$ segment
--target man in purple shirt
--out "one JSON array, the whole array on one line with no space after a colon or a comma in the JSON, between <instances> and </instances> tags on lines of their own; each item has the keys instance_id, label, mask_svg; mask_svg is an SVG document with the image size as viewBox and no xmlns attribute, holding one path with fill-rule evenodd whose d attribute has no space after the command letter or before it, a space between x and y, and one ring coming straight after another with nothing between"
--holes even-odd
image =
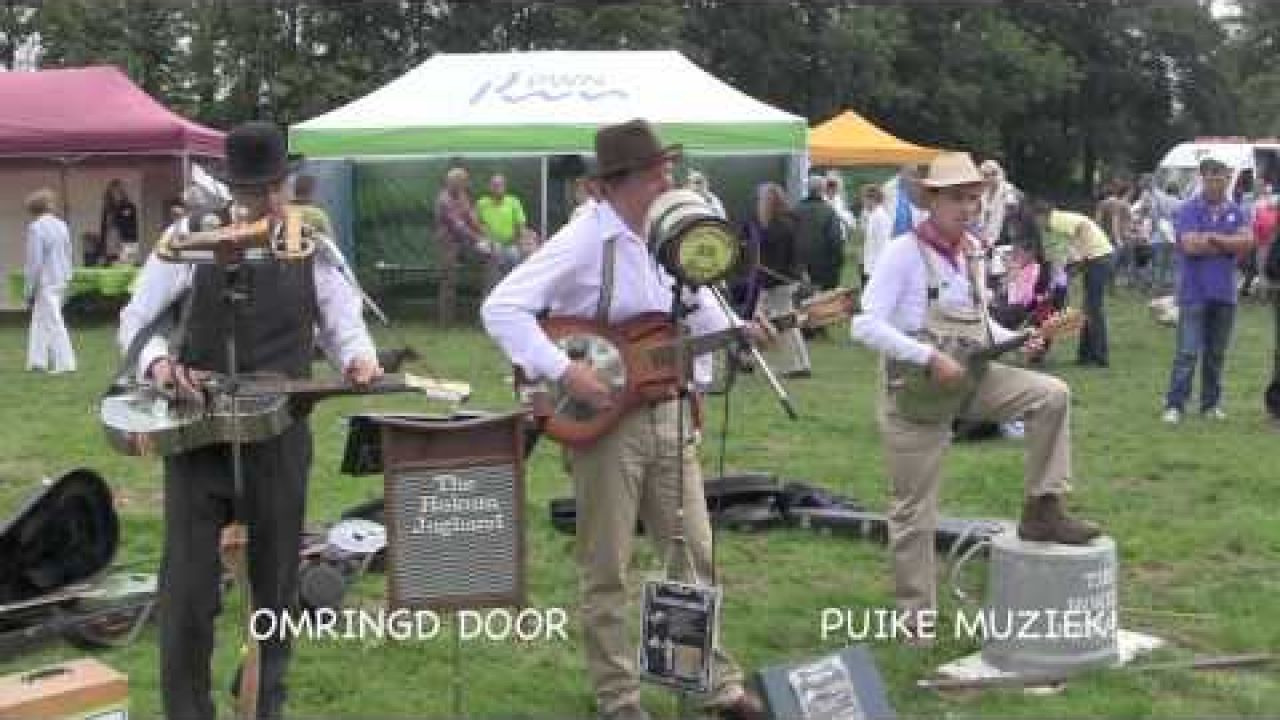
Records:
<instances>
[{"instance_id":1,"label":"man in purple shirt","mask_svg":"<svg viewBox=\"0 0 1280 720\"><path fill-rule=\"evenodd\" d=\"M1250 227L1243 209L1226 196L1231 168L1211 156L1202 160L1199 167L1202 183L1201 193L1187 201L1178 212L1175 223L1180 274L1177 297L1179 312L1177 347L1172 369L1163 420L1172 424L1180 421L1191 393L1196 361L1202 356L1202 380L1200 410L1205 417L1218 420L1226 418L1221 406L1221 377L1226 348L1232 331L1237 300L1235 270L1237 256L1252 246Z\"/></svg>"}]
</instances>

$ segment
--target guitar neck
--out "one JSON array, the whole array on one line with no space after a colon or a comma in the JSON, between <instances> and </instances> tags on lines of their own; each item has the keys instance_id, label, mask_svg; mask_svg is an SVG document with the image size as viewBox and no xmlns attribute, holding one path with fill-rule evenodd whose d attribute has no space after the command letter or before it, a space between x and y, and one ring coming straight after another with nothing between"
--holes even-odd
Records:
<instances>
[{"instance_id":1,"label":"guitar neck","mask_svg":"<svg viewBox=\"0 0 1280 720\"><path fill-rule=\"evenodd\" d=\"M693 357L717 350L726 346L734 341L745 337L743 327L732 327L726 329L691 337L685 339L685 351L688 356ZM770 323L777 331L784 331L800 326L799 316L795 311L768 318ZM675 350L674 344L653 350L664 360L673 357Z\"/></svg>"},{"instance_id":2,"label":"guitar neck","mask_svg":"<svg viewBox=\"0 0 1280 720\"><path fill-rule=\"evenodd\" d=\"M741 328L734 327L685 339L686 353L691 356L701 355L725 347L742 336ZM675 346L661 349L674 354Z\"/></svg>"},{"instance_id":3,"label":"guitar neck","mask_svg":"<svg viewBox=\"0 0 1280 720\"><path fill-rule=\"evenodd\" d=\"M236 394L243 396L268 395L296 395L317 398L353 394L381 394L413 391L419 389L412 385L404 374L383 375L366 387L358 387L342 379L306 380L248 380L240 382L236 389Z\"/></svg>"}]
</instances>

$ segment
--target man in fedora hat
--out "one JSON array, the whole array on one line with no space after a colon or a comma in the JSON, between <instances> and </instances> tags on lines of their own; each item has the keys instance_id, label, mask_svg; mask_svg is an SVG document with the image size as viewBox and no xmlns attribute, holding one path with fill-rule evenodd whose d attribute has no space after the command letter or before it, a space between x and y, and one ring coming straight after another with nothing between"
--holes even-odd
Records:
<instances>
[{"instance_id":1,"label":"man in fedora hat","mask_svg":"<svg viewBox=\"0 0 1280 720\"><path fill-rule=\"evenodd\" d=\"M662 145L646 121L635 120L599 129L595 137L597 198L497 285L481 307L486 330L529 378L559 382L574 398L600 408L614 402L609 390L585 362L571 359L537 324L539 314L593 318L609 326L648 312L670 312L673 281L651 255L644 239L645 218L654 201L673 186L672 169L679 147ZM696 578L712 578L710 529L695 446L677 435L681 404L670 399L634 409L615 428L588 446L568 451L578 507L576 558L580 574L585 651L601 717L632 720L649 717L641 706L635 644L627 639L628 570L637 515L667 558L682 505L689 563ZM743 691L741 669L717 649L713 693L704 701L723 717L763 717L759 699ZM705 287L682 299L696 306L686 320L694 335L721 329L740 322L723 310ZM679 497L677 479L683 471L683 497Z\"/></svg>"},{"instance_id":2,"label":"man in fedora hat","mask_svg":"<svg viewBox=\"0 0 1280 720\"><path fill-rule=\"evenodd\" d=\"M853 338L881 352L886 359L928 367L932 381L945 385L961 382L968 370L954 358L916 337L924 327L938 327L941 319L969 318L975 332L997 343L1014 335L990 319L982 291L981 242L968 231L979 210L983 179L967 153L945 153L935 158L922 182L931 216L911 232L895 237L882 253L862 295L862 313L853 321ZM908 624L924 634L912 639L928 644L927 613L937 612L934 546L941 458L950 441L953 417L922 419L900 403L900 386L886 375L880 391L878 419L891 477L893 497L888 515L897 604L911 618ZM1070 480L1069 389L1061 380L1027 370L992 362L977 381L976 390L960 415L967 419L1003 422L1022 417L1026 426L1025 504L1017 532L1025 540L1082 544L1099 535L1097 526L1067 516L1062 501ZM1043 340L1034 336L1024 348L1032 352L1043 347Z\"/></svg>"},{"instance_id":3,"label":"man in fedora hat","mask_svg":"<svg viewBox=\"0 0 1280 720\"><path fill-rule=\"evenodd\" d=\"M200 381L213 372L225 372L229 313L235 313L239 372L269 372L293 378L309 377L316 343L355 385L367 384L381 374L373 344L362 318L360 297L332 262L320 253L304 260L243 263L233 274L215 264L164 263L153 257L145 266L132 301L122 311L118 341L126 353L137 358L137 379L172 388L191 399L200 395ZM219 533L237 516L249 526L248 562L254 605L276 615L295 609L299 551L312 440L305 415L276 437L243 446L244 507L233 507L234 489L230 446L220 443L164 458L164 554L160 574L160 651L164 716L196 720L215 718L210 679L214 621L220 607ZM289 171L284 137L272 123L250 123L235 128L226 136L227 178L236 206L233 216L247 222L283 213L283 183ZM285 696L284 677L291 646L286 639L274 638L261 641L259 718L280 717ZM155 333L171 315L182 315L175 338ZM228 306L227 282L235 282L248 301Z\"/></svg>"}]
</instances>

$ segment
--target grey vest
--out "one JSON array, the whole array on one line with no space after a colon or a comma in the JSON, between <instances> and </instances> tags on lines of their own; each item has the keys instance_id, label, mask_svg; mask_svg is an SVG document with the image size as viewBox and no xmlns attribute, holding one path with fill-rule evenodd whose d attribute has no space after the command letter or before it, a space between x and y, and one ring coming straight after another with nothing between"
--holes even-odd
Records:
<instances>
[{"instance_id":1,"label":"grey vest","mask_svg":"<svg viewBox=\"0 0 1280 720\"><path fill-rule=\"evenodd\" d=\"M238 368L240 372L272 372L295 378L309 377L315 346L314 329L318 313L312 258L301 261L245 264L240 271L245 274L244 285L249 291L247 300L239 303L236 317ZM196 368L227 372L226 336L230 328L228 304L224 301L225 271L217 266L201 265L195 269L192 284L193 302L180 355L182 363Z\"/></svg>"}]
</instances>

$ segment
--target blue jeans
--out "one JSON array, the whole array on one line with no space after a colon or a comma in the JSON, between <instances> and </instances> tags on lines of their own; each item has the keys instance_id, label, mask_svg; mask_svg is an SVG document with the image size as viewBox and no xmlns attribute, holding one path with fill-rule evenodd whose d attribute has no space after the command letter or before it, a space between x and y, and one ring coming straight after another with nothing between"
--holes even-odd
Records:
<instances>
[{"instance_id":1,"label":"blue jeans","mask_svg":"<svg viewBox=\"0 0 1280 720\"><path fill-rule=\"evenodd\" d=\"M1200 408L1202 412L1219 406L1221 398L1221 377L1227 348L1233 328L1236 306L1230 303L1208 301L1200 303L1180 305L1177 333L1177 345L1165 407L1182 410L1190 397L1197 359L1201 358L1202 368Z\"/></svg>"},{"instance_id":2,"label":"blue jeans","mask_svg":"<svg viewBox=\"0 0 1280 720\"><path fill-rule=\"evenodd\" d=\"M1166 242L1156 242L1151 245L1153 251L1152 260L1150 265L1151 275L1151 284L1154 289L1164 289L1172 286L1174 282L1174 269L1173 244Z\"/></svg>"},{"instance_id":3,"label":"blue jeans","mask_svg":"<svg viewBox=\"0 0 1280 720\"><path fill-rule=\"evenodd\" d=\"M1084 298L1085 327L1082 332L1078 348L1077 361L1081 364L1093 364L1106 367L1109 363L1109 356L1104 304L1105 292L1111 272L1111 256L1107 255L1082 262Z\"/></svg>"}]
</instances>

